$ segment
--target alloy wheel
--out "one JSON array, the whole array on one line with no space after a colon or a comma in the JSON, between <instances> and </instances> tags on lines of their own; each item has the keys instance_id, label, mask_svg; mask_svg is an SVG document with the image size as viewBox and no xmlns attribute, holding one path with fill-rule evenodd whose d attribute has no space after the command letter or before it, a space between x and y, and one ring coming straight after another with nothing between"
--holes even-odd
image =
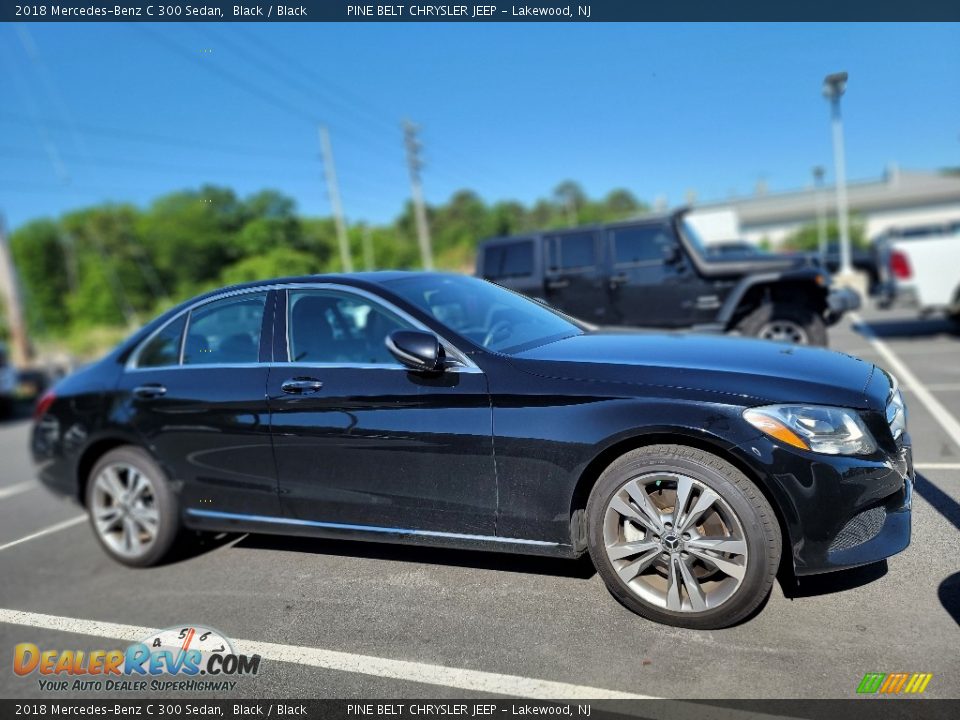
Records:
<instances>
[{"instance_id":1,"label":"alloy wheel","mask_svg":"<svg viewBox=\"0 0 960 720\"><path fill-rule=\"evenodd\" d=\"M147 475L132 465L125 463L114 463L104 467L95 479L90 509L96 531L104 543L117 554L129 558L138 558L147 553L156 541L160 520L153 483Z\"/></svg>"},{"instance_id":2,"label":"alloy wheel","mask_svg":"<svg viewBox=\"0 0 960 720\"><path fill-rule=\"evenodd\" d=\"M809 344L809 338L805 329L799 324L791 320L777 319L766 323L761 328L757 334L758 338L780 342L804 345Z\"/></svg>"},{"instance_id":3,"label":"alloy wheel","mask_svg":"<svg viewBox=\"0 0 960 720\"><path fill-rule=\"evenodd\" d=\"M626 586L641 599L655 606L672 612L695 613L713 609L730 599L741 585L746 572L748 559L747 546L741 521L731 507L719 494L697 479L677 473L656 472L641 475L625 482L608 501L604 516L603 535L606 554L614 570Z\"/></svg>"}]
</instances>

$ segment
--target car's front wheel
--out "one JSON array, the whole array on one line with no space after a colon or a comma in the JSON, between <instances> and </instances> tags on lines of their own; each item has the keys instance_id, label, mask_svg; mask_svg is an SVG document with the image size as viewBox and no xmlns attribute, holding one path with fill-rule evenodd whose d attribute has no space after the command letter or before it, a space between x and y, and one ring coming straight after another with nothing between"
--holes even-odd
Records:
<instances>
[{"instance_id":1,"label":"car's front wheel","mask_svg":"<svg viewBox=\"0 0 960 720\"><path fill-rule=\"evenodd\" d=\"M178 503L163 471L145 451L133 446L123 446L107 452L95 465L89 476L86 491L86 504L92 526L99 542L111 557L126 565L141 567L155 565L163 559L173 546L180 528Z\"/></svg>"},{"instance_id":2,"label":"car's front wheel","mask_svg":"<svg viewBox=\"0 0 960 720\"><path fill-rule=\"evenodd\" d=\"M729 626L746 618L769 595L782 554L780 529L772 508L758 488L741 471L719 457L695 448L677 445L653 445L629 452L610 465L597 481L588 500L587 511L589 549L594 564L612 594L626 607L645 617L666 624L699 629L715 629Z\"/></svg>"}]
</instances>

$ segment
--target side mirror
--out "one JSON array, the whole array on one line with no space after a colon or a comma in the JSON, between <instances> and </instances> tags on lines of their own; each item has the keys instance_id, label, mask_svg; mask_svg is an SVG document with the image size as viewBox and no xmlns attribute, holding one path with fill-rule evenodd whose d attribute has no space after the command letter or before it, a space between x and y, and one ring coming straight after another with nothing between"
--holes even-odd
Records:
<instances>
[{"instance_id":1,"label":"side mirror","mask_svg":"<svg viewBox=\"0 0 960 720\"><path fill-rule=\"evenodd\" d=\"M670 243L662 246L663 257L665 264L671 265L680 261L681 257L679 248L676 244Z\"/></svg>"},{"instance_id":2,"label":"side mirror","mask_svg":"<svg viewBox=\"0 0 960 720\"><path fill-rule=\"evenodd\" d=\"M429 332L412 330L397 330L387 336L385 343L388 350L401 364L412 370L424 372L442 372L445 366L445 353L442 345L436 335Z\"/></svg>"}]
</instances>

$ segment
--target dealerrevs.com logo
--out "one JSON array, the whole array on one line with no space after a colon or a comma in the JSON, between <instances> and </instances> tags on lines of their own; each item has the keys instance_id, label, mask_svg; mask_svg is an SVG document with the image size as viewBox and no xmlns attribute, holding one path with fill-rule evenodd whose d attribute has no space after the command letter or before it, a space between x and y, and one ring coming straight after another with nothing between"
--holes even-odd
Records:
<instances>
[{"instance_id":1,"label":"dealerrevs.com logo","mask_svg":"<svg viewBox=\"0 0 960 720\"><path fill-rule=\"evenodd\" d=\"M920 694L924 692L933 677L933 673L866 673L856 690L857 694L881 694L885 695L906 694Z\"/></svg>"},{"instance_id":2,"label":"dealerrevs.com logo","mask_svg":"<svg viewBox=\"0 0 960 720\"><path fill-rule=\"evenodd\" d=\"M257 675L261 659L259 655L237 654L229 638L210 628L196 625L169 628L155 633L123 649L99 650L42 649L34 643L20 643L14 647L13 670L18 677L36 676L40 690L53 692L68 691L100 691L104 692L129 691L232 691L236 685L235 677Z\"/></svg>"}]
</instances>

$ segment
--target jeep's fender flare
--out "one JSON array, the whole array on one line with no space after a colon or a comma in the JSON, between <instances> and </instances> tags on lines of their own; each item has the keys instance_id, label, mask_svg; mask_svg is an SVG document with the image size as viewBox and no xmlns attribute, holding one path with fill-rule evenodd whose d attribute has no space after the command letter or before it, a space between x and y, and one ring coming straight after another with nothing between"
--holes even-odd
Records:
<instances>
[{"instance_id":1,"label":"jeep's fender flare","mask_svg":"<svg viewBox=\"0 0 960 720\"><path fill-rule=\"evenodd\" d=\"M817 277L822 275L815 271L804 270L796 271L760 273L743 277L733 288L718 311L715 322L722 324L726 327L731 323L737 310L751 289L762 286L775 286L782 283L801 284L807 285L812 289L823 296L823 307L816 308L819 313L826 307L827 289L817 282Z\"/></svg>"}]
</instances>

